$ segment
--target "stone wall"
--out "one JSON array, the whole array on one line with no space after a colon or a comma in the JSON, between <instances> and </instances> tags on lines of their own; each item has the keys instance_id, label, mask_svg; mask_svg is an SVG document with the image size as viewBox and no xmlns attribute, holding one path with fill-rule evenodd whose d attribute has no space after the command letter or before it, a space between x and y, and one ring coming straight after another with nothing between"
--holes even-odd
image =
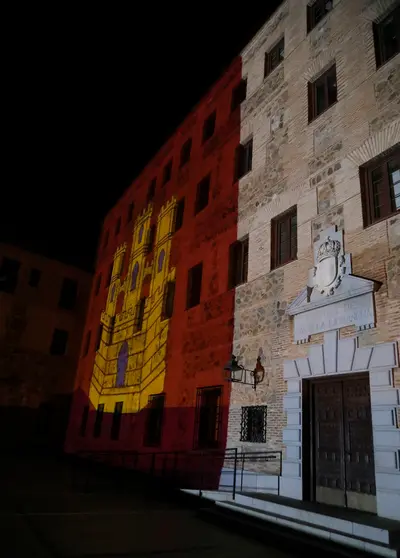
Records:
<instances>
[{"instance_id":1,"label":"stone wall","mask_svg":"<svg viewBox=\"0 0 400 558\"><path fill-rule=\"evenodd\" d=\"M400 340L399 244L400 216L394 216L364 229L360 191L359 166L400 142L400 55L376 70L372 22L387 12L394 3L390 0L370 1L365 0L335 1L333 9L307 36L306 25L306 0L289 0L280 7L243 52L243 74L248 80L248 97L242 106L241 141L253 136L253 169L239 182L239 207L238 238L249 235L249 262L248 283L236 289L234 352L246 367L253 369L257 355L261 354L266 373L265 381L255 391L249 386L233 384L228 432L228 447L240 447L247 451L282 448L282 429L287 424L282 408L282 398L287 388L282 374L284 360L306 355L306 347L293 344L292 324L284 310L307 284L308 271L313 265L312 244L323 229L335 225L344 231L345 250L353 255L353 274L380 281L382 285L376 296L377 328L360 334L360 346L387 341ZM271 219L297 204L298 236L298 253L295 261L271 272ZM308 124L307 82L316 78L335 60L337 72L338 101L312 122ZM268 406L266 444L248 444L240 441L241 407L255 404ZM263 78L264 53L284 34L285 38L285 60L267 78ZM354 335L354 327L340 331L342 337ZM311 337L311 343L321 343L320 334ZM394 372L400 386L400 370Z\"/></svg>"}]
</instances>

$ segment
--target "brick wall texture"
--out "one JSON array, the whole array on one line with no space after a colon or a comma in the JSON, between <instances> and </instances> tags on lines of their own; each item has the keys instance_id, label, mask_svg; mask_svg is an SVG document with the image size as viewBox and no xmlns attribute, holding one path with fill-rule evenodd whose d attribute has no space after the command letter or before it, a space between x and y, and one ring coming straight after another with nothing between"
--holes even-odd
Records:
<instances>
[{"instance_id":1,"label":"brick wall texture","mask_svg":"<svg viewBox=\"0 0 400 558\"><path fill-rule=\"evenodd\" d=\"M380 68L376 69L372 22L386 14L395 3L389 0L334 0L332 10L308 35L306 25L307 0L289 0L282 4L243 52L243 76L247 78L247 99L242 105L241 142L253 137L253 170L239 181L238 239L249 234L249 263L248 282L236 289L235 312L234 353L247 368L254 368L257 356L261 353L266 376L255 392L250 386L233 384L228 432L228 447L240 447L247 451L282 450L282 429L287 425L281 402L287 389L283 377L283 360L306 356L307 346L293 344L293 320L286 315L285 309L307 284L308 271L313 265L312 244L323 229L335 225L344 231L345 251L352 254L353 274L380 281L382 285L375 297L377 328L360 334L360 346L400 339L400 214L395 215L364 229L358 167L400 142L400 54L394 57ZM271 219L293 206L297 205L298 233L298 253L295 261L271 271ZM335 61L337 71L337 102L309 124L308 117L307 84L329 67ZM249 444L240 441L241 406L268 405L266 444ZM264 55L283 35L285 39L284 61L264 79ZM340 332L342 337L355 334L351 327ZM315 334L310 343L320 343L323 336ZM396 383L400 387L400 369L395 371Z\"/></svg>"}]
</instances>

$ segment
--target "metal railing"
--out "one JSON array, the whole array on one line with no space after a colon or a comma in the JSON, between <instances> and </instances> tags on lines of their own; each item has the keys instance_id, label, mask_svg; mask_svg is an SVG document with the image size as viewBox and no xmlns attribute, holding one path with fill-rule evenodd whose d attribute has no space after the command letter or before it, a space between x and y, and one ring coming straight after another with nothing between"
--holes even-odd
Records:
<instances>
[{"instance_id":1,"label":"metal railing","mask_svg":"<svg viewBox=\"0 0 400 558\"><path fill-rule=\"evenodd\" d=\"M115 468L126 473L133 471L152 481L157 480L164 485L171 488L196 490L201 497L206 490L217 490L231 492L233 500L238 491L251 491L255 488L254 483L250 486L245 482L256 474L278 476L278 493L279 491L279 480L282 470L282 451L239 452L238 447L224 450L195 450L187 452L140 452L126 451L92 451L79 452L78 455L86 466L82 481L87 489L96 478L107 472L106 476Z\"/></svg>"}]
</instances>

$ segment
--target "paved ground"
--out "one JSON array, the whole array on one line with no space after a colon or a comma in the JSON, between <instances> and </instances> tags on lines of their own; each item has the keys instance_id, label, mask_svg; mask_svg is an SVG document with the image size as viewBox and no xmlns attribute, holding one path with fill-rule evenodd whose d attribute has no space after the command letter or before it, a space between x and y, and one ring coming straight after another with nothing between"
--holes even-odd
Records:
<instances>
[{"instance_id":1,"label":"paved ground","mask_svg":"<svg viewBox=\"0 0 400 558\"><path fill-rule=\"evenodd\" d=\"M294 556L241 537L197 519L195 510L166 500L155 493L150 493L142 486L132 490L117 489L109 484L99 484L89 492L84 491L83 485L75 482L79 475L75 467L50 458L26 457L13 458L0 456L0 557L5 558L51 558L141 558L145 557L174 558L215 558L294 558Z\"/></svg>"}]
</instances>

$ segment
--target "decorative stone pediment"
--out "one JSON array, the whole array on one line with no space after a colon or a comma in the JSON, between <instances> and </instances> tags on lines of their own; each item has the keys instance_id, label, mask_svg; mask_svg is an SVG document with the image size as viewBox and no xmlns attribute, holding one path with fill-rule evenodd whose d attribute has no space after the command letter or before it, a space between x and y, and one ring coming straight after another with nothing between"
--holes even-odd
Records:
<instances>
[{"instance_id":1,"label":"decorative stone pediment","mask_svg":"<svg viewBox=\"0 0 400 558\"><path fill-rule=\"evenodd\" d=\"M287 310L288 315L294 316L294 338L297 343L308 342L311 335L353 325L359 330L367 329L375 327L375 314L373 294L380 286L379 282L352 275L351 255L345 253L343 242L343 231L337 231L335 226L320 233L318 241L314 243L314 266L309 272L308 285L289 306Z\"/></svg>"}]
</instances>

